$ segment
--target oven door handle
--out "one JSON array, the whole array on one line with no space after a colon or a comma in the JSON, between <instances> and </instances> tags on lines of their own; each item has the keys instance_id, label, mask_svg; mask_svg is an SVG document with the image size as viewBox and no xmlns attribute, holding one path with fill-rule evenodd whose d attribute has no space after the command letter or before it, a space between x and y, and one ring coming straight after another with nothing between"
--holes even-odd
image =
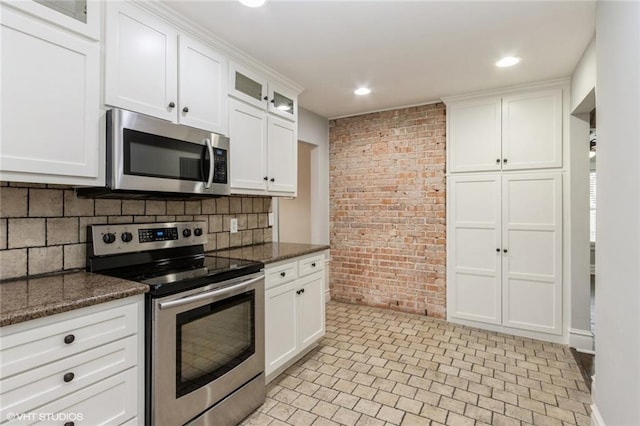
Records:
<instances>
[{"instance_id":1,"label":"oven door handle","mask_svg":"<svg viewBox=\"0 0 640 426\"><path fill-rule=\"evenodd\" d=\"M208 189L211 187L213 180L215 163L214 158L213 146L209 138L205 139L205 144L207 148L209 155L209 163L210 161L209 169L209 173L207 181L205 184L205 188Z\"/></svg>"},{"instance_id":2,"label":"oven door handle","mask_svg":"<svg viewBox=\"0 0 640 426\"><path fill-rule=\"evenodd\" d=\"M257 277L226 288L205 292L175 300L160 303L159 307L161 310L180 306L194 302L234 293L245 288L258 281L262 280L264 276Z\"/></svg>"}]
</instances>

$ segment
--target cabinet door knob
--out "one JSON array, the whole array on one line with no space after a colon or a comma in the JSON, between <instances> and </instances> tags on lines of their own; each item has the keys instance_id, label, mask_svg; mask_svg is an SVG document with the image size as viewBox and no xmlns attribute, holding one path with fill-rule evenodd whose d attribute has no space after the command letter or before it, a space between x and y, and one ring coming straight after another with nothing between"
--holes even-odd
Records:
<instances>
[{"instance_id":1,"label":"cabinet door knob","mask_svg":"<svg viewBox=\"0 0 640 426\"><path fill-rule=\"evenodd\" d=\"M297 290L296 293L298 295L302 294L301 293L301 290Z\"/></svg>"},{"instance_id":2,"label":"cabinet door knob","mask_svg":"<svg viewBox=\"0 0 640 426\"><path fill-rule=\"evenodd\" d=\"M316 267L316 263L315 262L311 264L312 267Z\"/></svg>"},{"instance_id":3,"label":"cabinet door knob","mask_svg":"<svg viewBox=\"0 0 640 426\"><path fill-rule=\"evenodd\" d=\"M268 181L268 177L266 175L263 179L266 181Z\"/></svg>"},{"instance_id":4,"label":"cabinet door knob","mask_svg":"<svg viewBox=\"0 0 640 426\"><path fill-rule=\"evenodd\" d=\"M182 111L185 113L188 113L189 112L189 108L188 107L184 107Z\"/></svg>"},{"instance_id":5,"label":"cabinet door knob","mask_svg":"<svg viewBox=\"0 0 640 426\"><path fill-rule=\"evenodd\" d=\"M503 163L507 163L508 160L505 158L504 160L503 158Z\"/></svg>"},{"instance_id":6,"label":"cabinet door knob","mask_svg":"<svg viewBox=\"0 0 640 426\"><path fill-rule=\"evenodd\" d=\"M268 100L268 96L264 96L263 99L264 100L266 100L264 101Z\"/></svg>"},{"instance_id":7,"label":"cabinet door knob","mask_svg":"<svg viewBox=\"0 0 640 426\"><path fill-rule=\"evenodd\" d=\"M74 373L70 372L68 373L66 373L63 377L64 382L69 383L67 382L71 382L74 378L75 377Z\"/></svg>"},{"instance_id":8,"label":"cabinet door knob","mask_svg":"<svg viewBox=\"0 0 640 426\"><path fill-rule=\"evenodd\" d=\"M508 253L508 250L507 249L503 249L503 250L504 253Z\"/></svg>"},{"instance_id":9,"label":"cabinet door knob","mask_svg":"<svg viewBox=\"0 0 640 426\"><path fill-rule=\"evenodd\" d=\"M303 289L300 290L300 293L304 293L305 291L304 287Z\"/></svg>"},{"instance_id":10,"label":"cabinet door knob","mask_svg":"<svg viewBox=\"0 0 640 426\"><path fill-rule=\"evenodd\" d=\"M63 425L66 426L75 426L75 423L73 422L67 422Z\"/></svg>"},{"instance_id":11,"label":"cabinet door knob","mask_svg":"<svg viewBox=\"0 0 640 426\"><path fill-rule=\"evenodd\" d=\"M281 277L285 277L286 276L286 272L281 272L280 275Z\"/></svg>"},{"instance_id":12,"label":"cabinet door knob","mask_svg":"<svg viewBox=\"0 0 640 426\"><path fill-rule=\"evenodd\" d=\"M275 182L275 178L271 178L270 180L271 182Z\"/></svg>"},{"instance_id":13,"label":"cabinet door knob","mask_svg":"<svg viewBox=\"0 0 640 426\"><path fill-rule=\"evenodd\" d=\"M497 165L498 164L502 161L498 158L496 160Z\"/></svg>"},{"instance_id":14,"label":"cabinet door knob","mask_svg":"<svg viewBox=\"0 0 640 426\"><path fill-rule=\"evenodd\" d=\"M496 248L496 252L500 253L499 252L502 250L500 248Z\"/></svg>"},{"instance_id":15,"label":"cabinet door knob","mask_svg":"<svg viewBox=\"0 0 640 426\"><path fill-rule=\"evenodd\" d=\"M170 107L168 108L174 108L176 106L174 102L170 102L168 106Z\"/></svg>"},{"instance_id":16,"label":"cabinet door knob","mask_svg":"<svg viewBox=\"0 0 640 426\"><path fill-rule=\"evenodd\" d=\"M64 337L64 343L66 344L70 344L74 342L75 338L76 337L72 334L70 334Z\"/></svg>"}]
</instances>

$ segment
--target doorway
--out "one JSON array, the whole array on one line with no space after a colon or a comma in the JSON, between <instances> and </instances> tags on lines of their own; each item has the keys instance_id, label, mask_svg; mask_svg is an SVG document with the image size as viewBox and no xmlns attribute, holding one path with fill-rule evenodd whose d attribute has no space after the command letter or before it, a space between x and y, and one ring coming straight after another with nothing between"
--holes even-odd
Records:
<instances>
[{"instance_id":1,"label":"doorway","mask_svg":"<svg viewBox=\"0 0 640 426\"><path fill-rule=\"evenodd\" d=\"M312 240L311 219L311 165L312 151L317 147L311 144L303 142L298 142L298 166L297 189L297 198L292 198L280 199L278 204L279 238L280 242L300 243L311 244Z\"/></svg>"}]
</instances>

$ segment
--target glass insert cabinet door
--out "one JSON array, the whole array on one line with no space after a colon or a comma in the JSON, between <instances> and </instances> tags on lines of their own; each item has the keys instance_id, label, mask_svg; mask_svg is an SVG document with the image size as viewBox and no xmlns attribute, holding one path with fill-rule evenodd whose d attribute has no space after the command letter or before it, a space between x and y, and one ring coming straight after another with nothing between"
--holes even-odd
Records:
<instances>
[{"instance_id":1,"label":"glass insert cabinet door","mask_svg":"<svg viewBox=\"0 0 640 426\"><path fill-rule=\"evenodd\" d=\"M20 9L32 15L52 23L66 30L81 34L94 40L100 40L100 14L101 6L99 0L3 0L3 3L13 8Z\"/></svg>"},{"instance_id":2,"label":"glass insert cabinet door","mask_svg":"<svg viewBox=\"0 0 640 426\"><path fill-rule=\"evenodd\" d=\"M176 321L176 399L209 384L230 371L254 354L256 350L255 340L255 290L177 314Z\"/></svg>"}]
</instances>

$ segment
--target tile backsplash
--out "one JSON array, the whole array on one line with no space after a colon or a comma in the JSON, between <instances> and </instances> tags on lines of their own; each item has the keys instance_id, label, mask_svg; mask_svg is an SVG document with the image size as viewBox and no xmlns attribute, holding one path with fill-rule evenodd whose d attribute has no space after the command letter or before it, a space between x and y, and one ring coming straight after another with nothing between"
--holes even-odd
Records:
<instances>
[{"instance_id":1,"label":"tile backsplash","mask_svg":"<svg viewBox=\"0 0 640 426\"><path fill-rule=\"evenodd\" d=\"M207 223L208 242L204 249L213 250L272 241L272 228L268 226L268 214L271 209L271 198L259 197L235 196L197 200L151 200L85 199L76 197L74 190L66 186L2 182L0 189L0 279L6 279L83 268L86 262L86 226L93 224L122 223L134 223L199 220ZM229 233L231 218L238 218L238 233Z\"/></svg>"}]
</instances>

